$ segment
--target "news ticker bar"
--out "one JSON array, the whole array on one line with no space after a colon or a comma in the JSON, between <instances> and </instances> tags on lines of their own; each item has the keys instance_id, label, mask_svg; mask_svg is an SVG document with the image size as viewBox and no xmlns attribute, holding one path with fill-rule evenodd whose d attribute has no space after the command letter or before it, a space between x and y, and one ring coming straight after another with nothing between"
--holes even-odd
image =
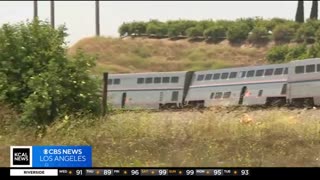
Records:
<instances>
[{"instance_id":1,"label":"news ticker bar","mask_svg":"<svg viewBox=\"0 0 320 180\"><path fill-rule=\"evenodd\" d=\"M32 168L28 169L14 169L10 168L10 176L250 176L250 170L246 169L197 169L189 168L185 169L161 168L156 169L152 168L144 168L140 169L136 168L128 169L129 168L122 169L124 168L113 169L109 168L93 169L39 169Z\"/></svg>"},{"instance_id":2,"label":"news ticker bar","mask_svg":"<svg viewBox=\"0 0 320 180\"><path fill-rule=\"evenodd\" d=\"M307 175L319 177L320 175L320 167L318 168L59 168L55 169L49 168L0 168L0 177L5 176L305 176Z\"/></svg>"}]
</instances>

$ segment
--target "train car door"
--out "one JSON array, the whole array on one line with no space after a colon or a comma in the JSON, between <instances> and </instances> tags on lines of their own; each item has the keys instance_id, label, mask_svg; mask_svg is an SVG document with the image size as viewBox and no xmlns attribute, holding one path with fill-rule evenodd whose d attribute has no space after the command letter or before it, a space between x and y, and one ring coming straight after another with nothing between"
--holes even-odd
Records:
<instances>
[{"instance_id":1,"label":"train car door","mask_svg":"<svg viewBox=\"0 0 320 180\"><path fill-rule=\"evenodd\" d=\"M243 100L246 92L247 91L247 87L245 86L244 86L241 91L239 100L238 104L241 105L243 104Z\"/></svg>"},{"instance_id":2,"label":"train car door","mask_svg":"<svg viewBox=\"0 0 320 180\"><path fill-rule=\"evenodd\" d=\"M127 94L124 92L122 95L121 108L124 108L125 106Z\"/></svg>"}]
</instances>

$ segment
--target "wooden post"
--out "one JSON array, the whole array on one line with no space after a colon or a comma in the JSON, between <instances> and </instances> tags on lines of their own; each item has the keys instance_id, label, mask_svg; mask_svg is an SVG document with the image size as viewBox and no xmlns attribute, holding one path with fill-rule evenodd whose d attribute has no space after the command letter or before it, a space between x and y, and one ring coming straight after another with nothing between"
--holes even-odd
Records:
<instances>
[{"instance_id":1,"label":"wooden post","mask_svg":"<svg viewBox=\"0 0 320 180\"><path fill-rule=\"evenodd\" d=\"M102 116L105 116L108 106L107 108L107 99L108 83L108 73L106 72L107 73L103 73L103 85L102 100Z\"/></svg>"},{"instance_id":2,"label":"wooden post","mask_svg":"<svg viewBox=\"0 0 320 180\"><path fill-rule=\"evenodd\" d=\"M55 7L54 2L55 1L51 0L51 7L50 5L51 9L51 24L53 29L55 26L55 9L54 5Z\"/></svg>"},{"instance_id":3,"label":"wooden post","mask_svg":"<svg viewBox=\"0 0 320 180\"><path fill-rule=\"evenodd\" d=\"M96 0L96 7L95 5L96 11L95 10L96 15L96 36L100 36L100 11L99 2L100 1Z\"/></svg>"},{"instance_id":4,"label":"wooden post","mask_svg":"<svg viewBox=\"0 0 320 180\"><path fill-rule=\"evenodd\" d=\"M34 0L34 18L35 20L38 16L38 4L37 0Z\"/></svg>"}]
</instances>

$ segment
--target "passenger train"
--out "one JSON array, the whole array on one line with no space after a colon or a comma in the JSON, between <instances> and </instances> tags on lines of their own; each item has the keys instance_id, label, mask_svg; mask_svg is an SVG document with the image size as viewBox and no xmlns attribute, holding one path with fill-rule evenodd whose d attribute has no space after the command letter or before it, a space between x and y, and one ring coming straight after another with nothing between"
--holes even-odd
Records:
<instances>
[{"instance_id":1,"label":"passenger train","mask_svg":"<svg viewBox=\"0 0 320 180\"><path fill-rule=\"evenodd\" d=\"M132 109L136 108L151 109L193 107L227 106L230 105L270 105L275 104L279 105L290 104L303 104L320 105L320 58L314 58L312 59L297 60L284 64L278 64L230 68L213 70L197 71L161 72L141 73L119 74L109 74L108 79L107 97L109 104L116 108L121 108Z\"/></svg>"}]
</instances>

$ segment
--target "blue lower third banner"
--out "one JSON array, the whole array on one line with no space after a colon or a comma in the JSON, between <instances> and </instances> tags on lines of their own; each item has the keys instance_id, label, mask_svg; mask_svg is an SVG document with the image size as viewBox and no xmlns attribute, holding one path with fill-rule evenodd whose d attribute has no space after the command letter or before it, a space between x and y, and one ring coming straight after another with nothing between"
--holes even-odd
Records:
<instances>
[{"instance_id":1,"label":"blue lower third banner","mask_svg":"<svg viewBox=\"0 0 320 180\"><path fill-rule=\"evenodd\" d=\"M90 146L32 146L32 167L92 167L92 147Z\"/></svg>"}]
</instances>

